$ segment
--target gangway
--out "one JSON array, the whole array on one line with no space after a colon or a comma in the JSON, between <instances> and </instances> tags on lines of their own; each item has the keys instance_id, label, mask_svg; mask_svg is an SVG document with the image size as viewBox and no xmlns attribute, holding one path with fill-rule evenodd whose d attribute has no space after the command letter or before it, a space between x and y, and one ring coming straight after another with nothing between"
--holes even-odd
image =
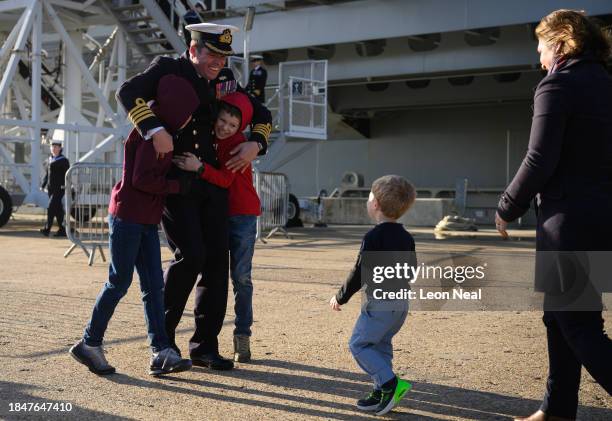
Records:
<instances>
[{"instance_id":1,"label":"gangway","mask_svg":"<svg viewBox=\"0 0 612 421\"><path fill-rule=\"evenodd\" d=\"M260 169L268 171L278 168L274 164L288 140L293 139L307 139L315 141L327 139L327 60L307 60L282 62L279 65L277 85L272 88L268 87L267 91L273 90L272 94L267 96L266 106L271 111L273 119L273 130L269 140L270 144L267 155L256 163Z\"/></svg>"},{"instance_id":2,"label":"gangway","mask_svg":"<svg viewBox=\"0 0 612 421\"><path fill-rule=\"evenodd\" d=\"M167 8L166 12L153 0L142 0L135 2L127 2L123 4L114 0L102 0L103 6L113 17L118 25L126 35L128 39L139 52L143 56L150 60L158 55L165 54L174 55L181 54L186 48L185 42L178 34L178 29L185 25L183 18L186 12L185 8L180 1L172 0L166 2Z\"/></svg>"},{"instance_id":3,"label":"gangway","mask_svg":"<svg viewBox=\"0 0 612 421\"><path fill-rule=\"evenodd\" d=\"M284 61L279 64L278 81L276 85L266 86L267 96L266 106L272 114L272 132L269 139L270 146L267 155L258 162L263 167L273 161L289 138L323 140L327 138L327 60ZM226 66L231 69L236 79L244 87L248 72L248 67L243 57L230 57Z\"/></svg>"}]
</instances>

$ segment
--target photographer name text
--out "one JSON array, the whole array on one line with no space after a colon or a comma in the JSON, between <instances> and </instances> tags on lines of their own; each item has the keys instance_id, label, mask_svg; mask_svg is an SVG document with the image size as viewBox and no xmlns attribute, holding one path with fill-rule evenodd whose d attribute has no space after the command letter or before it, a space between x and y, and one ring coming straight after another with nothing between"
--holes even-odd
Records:
<instances>
[{"instance_id":1,"label":"photographer name text","mask_svg":"<svg viewBox=\"0 0 612 421\"><path fill-rule=\"evenodd\" d=\"M379 300L413 300L417 299L426 300L482 300L482 292L481 288L471 291L467 291L461 288L455 288L451 291L427 291L420 288L416 290L404 289L397 291L385 291L381 288L373 290L373 298Z\"/></svg>"}]
</instances>

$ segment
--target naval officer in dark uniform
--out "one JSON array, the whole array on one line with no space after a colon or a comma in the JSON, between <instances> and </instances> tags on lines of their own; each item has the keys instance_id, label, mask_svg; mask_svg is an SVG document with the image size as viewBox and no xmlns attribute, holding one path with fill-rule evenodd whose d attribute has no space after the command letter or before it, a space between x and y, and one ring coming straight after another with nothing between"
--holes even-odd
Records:
<instances>
[{"instance_id":1,"label":"naval officer in dark uniform","mask_svg":"<svg viewBox=\"0 0 612 421\"><path fill-rule=\"evenodd\" d=\"M173 151L176 155L188 152L195 154L200 160L218 168L212 133L218 98L236 90L244 92L229 69L224 68L226 57L232 54L232 33L239 30L233 26L202 23L187 26L192 38L189 48L180 58L157 57L145 71L126 81L117 92L117 99L128 112L128 117L145 138L151 138L157 152L162 155ZM194 364L220 370L233 368L232 361L221 357L218 352L218 336L225 316L228 290L228 224L227 191L201 179L193 180L192 192L187 196L174 195L167 197L162 225L174 254L174 258L165 273L166 330L176 350L175 333L191 291L196 284L195 310L195 331L189 342L190 356ZM158 81L166 74L174 74L190 81L199 95L201 104L190 123L173 139L146 103L155 98ZM271 128L271 113L258 101L251 97L254 110L250 138L233 151L235 155L226 165L231 170L240 171L257 156L265 153ZM176 167L170 173L171 178L188 176Z\"/></svg>"},{"instance_id":2,"label":"naval officer in dark uniform","mask_svg":"<svg viewBox=\"0 0 612 421\"><path fill-rule=\"evenodd\" d=\"M263 104L265 103L265 88L267 81L267 71L263 65L263 56L259 55L251 55L251 64L252 68L249 74L249 79L247 87L247 92L257 99Z\"/></svg>"},{"instance_id":3,"label":"naval officer in dark uniform","mask_svg":"<svg viewBox=\"0 0 612 421\"><path fill-rule=\"evenodd\" d=\"M66 237L66 231L64 225L64 219L65 213L62 201L65 194L65 175L71 165L68 160L62 153L62 143L58 141L53 141L50 146L51 156L49 157L47 170L41 186L42 189L47 188L49 199L47 211L47 220L46 224L40 231L44 236L48 236L52 227L54 218L57 220L58 230L53 236L56 237Z\"/></svg>"}]
</instances>

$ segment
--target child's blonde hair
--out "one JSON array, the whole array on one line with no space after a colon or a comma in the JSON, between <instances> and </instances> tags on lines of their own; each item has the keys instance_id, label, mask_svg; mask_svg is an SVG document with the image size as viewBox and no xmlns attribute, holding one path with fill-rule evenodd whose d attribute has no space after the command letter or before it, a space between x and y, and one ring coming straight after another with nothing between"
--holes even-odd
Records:
<instances>
[{"instance_id":1,"label":"child's blonde hair","mask_svg":"<svg viewBox=\"0 0 612 421\"><path fill-rule=\"evenodd\" d=\"M381 211L387 218L397 219L401 217L413 204L416 198L416 191L414 186L407 180L401 176L393 175L387 175L377 179L373 182L371 191L378 202Z\"/></svg>"}]
</instances>

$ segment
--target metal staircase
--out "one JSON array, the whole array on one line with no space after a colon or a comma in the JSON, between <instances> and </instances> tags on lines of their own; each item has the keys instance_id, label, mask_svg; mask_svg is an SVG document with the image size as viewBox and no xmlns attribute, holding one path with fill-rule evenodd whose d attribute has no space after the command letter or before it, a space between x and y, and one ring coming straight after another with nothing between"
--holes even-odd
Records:
<instances>
[{"instance_id":1,"label":"metal staircase","mask_svg":"<svg viewBox=\"0 0 612 421\"><path fill-rule=\"evenodd\" d=\"M108 13L114 17L118 26L124 31L133 47L137 49L141 55L150 60L158 55L166 54L170 55L181 54L186 48L185 42L178 34L178 30L172 25L173 21L178 29L184 25L183 17L186 12L180 1L167 1L168 9L165 14L155 0L141 0L134 4L128 4L114 0L104 0L100 2Z\"/></svg>"}]
</instances>

